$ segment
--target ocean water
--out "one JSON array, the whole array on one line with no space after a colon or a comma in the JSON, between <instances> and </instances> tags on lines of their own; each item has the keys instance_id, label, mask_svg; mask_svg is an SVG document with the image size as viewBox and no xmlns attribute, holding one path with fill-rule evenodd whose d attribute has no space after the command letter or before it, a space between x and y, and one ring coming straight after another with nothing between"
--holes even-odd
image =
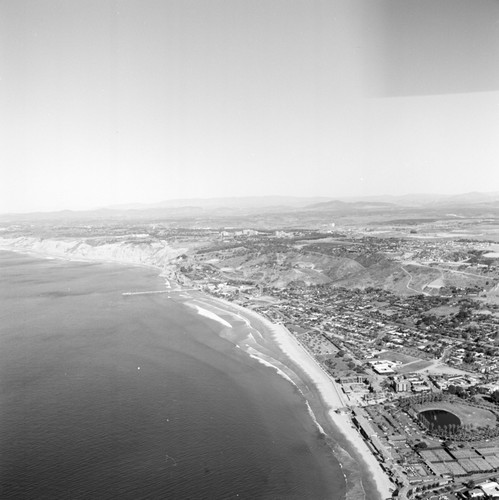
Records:
<instances>
[{"instance_id":1,"label":"ocean water","mask_svg":"<svg viewBox=\"0 0 499 500\"><path fill-rule=\"evenodd\" d=\"M113 265L42 259L0 251L0 498L36 499L345 499L345 478L329 442L319 433L303 398L292 384L229 343L219 332L223 326L164 294L123 297L122 292L164 289L164 283L154 270Z\"/></svg>"}]
</instances>

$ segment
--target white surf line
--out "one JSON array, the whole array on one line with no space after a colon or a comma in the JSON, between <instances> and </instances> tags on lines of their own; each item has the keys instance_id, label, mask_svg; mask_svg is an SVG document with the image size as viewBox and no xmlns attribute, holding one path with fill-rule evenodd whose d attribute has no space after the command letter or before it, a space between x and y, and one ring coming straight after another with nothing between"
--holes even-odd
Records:
<instances>
[{"instance_id":1,"label":"white surf line","mask_svg":"<svg viewBox=\"0 0 499 500\"><path fill-rule=\"evenodd\" d=\"M324 429L320 424L317 419L308 401L308 400L305 399L308 411L312 419L322 435L327 436L327 434Z\"/></svg>"},{"instance_id":2,"label":"white surf line","mask_svg":"<svg viewBox=\"0 0 499 500\"><path fill-rule=\"evenodd\" d=\"M257 351L251 348L246 351L250 357L256 360L260 363L275 370L280 376L292 384L299 389L296 383L281 369L272 363L266 360L262 357L250 351Z\"/></svg>"},{"instance_id":3,"label":"white surf line","mask_svg":"<svg viewBox=\"0 0 499 500\"><path fill-rule=\"evenodd\" d=\"M251 341L254 344L258 344L255 338L252 333L249 333L247 336L247 340Z\"/></svg>"},{"instance_id":4,"label":"white surf line","mask_svg":"<svg viewBox=\"0 0 499 500\"><path fill-rule=\"evenodd\" d=\"M242 314L255 318L267 326L277 344L286 355L306 374L322 396L322 400L330 420L363 460L373 478L381 498L391 497L393 484L359 433L353 426L349 415L337 413L335 410L349 406L343 396L341 390L328 372L299 341L283 324L272 323L269 319L255 311L221 299L221 303L226 303L230 308L240 310Z\"/></svg>"},{"instance_id":5,"label":"white surf line","mask_svg":"<svg viewBox=\"0 0 499 500\"><path fill-rule=\"evenodd\" d=\"M324 429L320 424L317 419L308 401L299 386L280 368L264 358L262 354L254 348L248 346L246 351L250 357L256 360L260 363L275 370L277 374L292 384L296 388L303 398L307 407L307 410L314 423L322 435L327 436L327 434Z\"/></svg>"},{"instance_id":6,"label":"white surf line","mask_svg":"<svg viewBox=\"0 0 499 500\"><path fill-rule=\"evenodd\" d=\"M227 308L215 306L210 300L205 302L207 306L220 310L227 314L239 317L238 310L247 317L256 319L269 329L272 337L282 352L288 356L308 377L319 392L330 420L351 446L362 458L373 478L381 498L387 498L391 496L393 485L362 437L354 427L348 415L336 413L335 409L348 407L337 385L331 376L292 334L281 324L272 323L268 318L253 310L214 296L213 300L227 306ZM273 368L279 374L295 386L307 402L307 398L296 384L283 370L272 363L262 358L263 354L244 342L240 345L236 344L235 348L239 348L259 362ZM359 494L352 485L347 493L348 500L359 500ZM339 447L352 461L353 457L344 448ZM360 493L365 500L365 491L362 483L360 489L364 494ZM258 332L258 328L250 327ZM293 372L300 379L302 378ZM196 298L195 300L203 302ZM280 361L274 360L280 364Z\"/></svg>"},{"instance_id":7,"label":"white surf line","mask_svg":"<svg viewBox=\"0 0 499 500\"><path fill-rule=\"evenodd\" d=\"M211 309L217 310L224 314L227 314L238 319L239 320L245 323L246 326L252 329L254 329L249 319L243 316L239 313L233 310L229 310L228 308L224 307L220 307L214 304L210 301L205 301L202 299L197 299L198 301L203 303ZM259 333L258 331L259 335L262 335Z\"/></svg>"},{"instance_id":8,"label":"white surf line","mask_svg":"<svg viewBox=\"0 0 499 500\"><path fill-rule=\"evenodd\" d=\"M266 340L259 330L253 327L250 327L250 330L253 337L254 338L256 333L256 335L261 341L266 342ZM257 343L259 343L258 340Z\"/></svg>"},{"instance_id":9,"label":"white surf line","mask_svg":"<svg viewBox=\"0 0 499 500\"><path fill-rule=\"evenodd\" d=\"M197 313L203 316L218 322L228 328L232 328L232 325L228 322L213 312L203 308L200 306L196 304L192 303L186 303L187 306L195 309Z\"/></svg>"}]
</instances>

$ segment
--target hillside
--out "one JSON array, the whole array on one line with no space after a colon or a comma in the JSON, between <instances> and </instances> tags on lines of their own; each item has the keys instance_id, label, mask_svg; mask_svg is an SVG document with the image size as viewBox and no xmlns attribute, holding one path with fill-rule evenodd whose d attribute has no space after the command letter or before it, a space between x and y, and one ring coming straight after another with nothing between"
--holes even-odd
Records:
<instances>
[{"instance_id":1,"label":"hillside","mask_svg":"<svg viewBox=\"0 0 499 500\"><path fill-rule=\"evenodd\" d=\"M20 237L18 238L0 238L0 249L16 251L23 253L33 253L39 255L75 260L84 260L112 262L135 265L142 265L155 267L168 273L173 271L172 264L178 256L185 252L187 248L171 246L164 241L148 239L139 239L135 241L128 240L108 243L105 239L76 240L64 239L46 239L31 237Z\"/></svg>"}]
</instances>

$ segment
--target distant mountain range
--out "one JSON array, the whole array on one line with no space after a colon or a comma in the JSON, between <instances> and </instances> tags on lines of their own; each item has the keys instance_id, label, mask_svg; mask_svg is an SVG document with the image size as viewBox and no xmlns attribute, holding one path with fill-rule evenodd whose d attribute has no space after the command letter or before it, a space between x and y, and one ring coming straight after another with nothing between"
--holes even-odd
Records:
<instances>
[{"instance_id":1,"label":"distant mountain range","mask_svg":"<svg viewBox=\"0 0 499 500\"><path fill-rule=\"evenodd\" d=\"M418 194L373 196L359 197L339 198L340 200L352 202L378 202L404 206L419 206L442 205L462 205L492 203L499 203L499 191L482 193L480 192L471 192L451 195L443 194L428 194L422 193Z\"/></svg>"},{"instance_id":2,"label":"distant mountain range","mask_svg":"<svg viewBox=\"0 0 499 500\"><path fill-rule=\"evenodd\" d=\"M399 206L393 203L378 201L349 201L334 200L330 201L324 202L308 205L305 209L316 210L354 210L377 209L385 209L396 208Z\"/></svg>"},{"instance_id":3,"label":"distant mountain range","mask_svg":"<svg viewBox=\"0 0 499 500\"><path fill-rule=\"evenodd\" d=\"M0 216L0 220L30 220L61 219L65 220L123 218L127 219L171 217L221 216L228 217L270 213L325 212L359 213L399 211L403 209L446 210L468 209L473 212L490 210L496 213L499 208L499 192L491 192L485 193L472 192L454 195L420 194L349 197L304 197L270 196L178 199L147 204L141 203L114 205L93 210L79 211L65 210L54 212L42 212L18 214L5 214Z\"/></svg>"},{"instance_id":4,"label":"distant mountain range","mask_svg":"<svg viewBox=\"0 0 499 500\"><path fill-rule=\"evenodd\" d=\"M352 197L297 197L279 196L204 198L167 200L150 204L141 203L117 205L105 207L109 210L143 210L169 208L210 209L228 208L247 209L282 208L303 208L312 209L317 208L321 209L334 208L388 208L396 206L411 207L418 207L442 205L499 204L499 192L480 193L475 191L456 195L428 194L388 195Z\"/></svg>"},{"instance_id":5,"label":"distant mountain range","mask_svg":"<svg viewBox=\"0 0 499 500\"><path fill-rule=\"evenodd\" d=\"M178 208L183 207L208 209L211 208L249 208L282 207L304 207L311 204L333 200L328 197L300 197L278 196L250 196L248 197L200 198L167 200L151 204L141 203L113 205L105 208L113 210L141 210L167 208Z\"/></svg>"}]
</instances>

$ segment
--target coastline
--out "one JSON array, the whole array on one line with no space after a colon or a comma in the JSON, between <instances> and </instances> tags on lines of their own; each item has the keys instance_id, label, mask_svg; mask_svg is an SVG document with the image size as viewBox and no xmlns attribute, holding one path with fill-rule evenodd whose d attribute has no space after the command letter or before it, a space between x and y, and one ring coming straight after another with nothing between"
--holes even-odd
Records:
<instances>
[{"instance_id":1,"label":"coastline","mask_svg":"<svg viewBox=\"0 0 499 500\"><path fill-rule=\"evenodd\" d=\"M57 259L73 262L104 263L146 268L158 271L160 277L169 281L174 279L168 268L169 261L173 260L186 250L182 248L173 249L164 242L154 248L149 247L148 252L143 249L124 243L112 243L97 247L93 247L87 244L81 244L76 240L63 239L59 240L42 239L33 237L26 237L8 238L0 237L0 250L9 251L40 258Z\"/></svg>"},{"instance_id":2,"label":"coastline","mask_svg":"<svg viewBox=\"0 0 499 500\"><path fill-rule=\"evenodd\" d=\"M213 314L227 314L246 320L247 324L259 333L264 343L256 341L254 336L241 347L250 356L257 359L265 365L273 367L279 374L293 383L295 383L283 369L290 366L283 364L264 354L266 338L270 337L272 342L287 357L293 368L298 369L312 383L319 394L322 406L332 427L340 433L356 455L355 459L362 462L381 499L390 498L395 487L375 457L358 431L354 426L348 413L336 410L345 409L348 405L340 389L336 383L284 325L274 323L255 311L222 299L203 294L203 297L193 297L185 301L187 305L198 307L202 306L212 310ZM322 433L325 432L316 421Z\"/></svg>"},{"instance_id":3,"label":"coastline","mask_svg":"<svg viewBox=\"0 0 499 500\"><path fill-rule=\"evenodd\" d=\"M278 365L273 357L265 355L265 343L270 339L272 346L277 346L291 364L311 382L320 396L322 407L334 429L338 431L351 447L356 455L355 459L363 463L378 493L378 498L385 499L391 497L394 486L359 433L354 427L350 418L346 413L336 411L347 406L345 399L337 385L313 357L283 325L275 324L257 312L234 303L197 291L202 296L185 295L188 289L172 280L172 276L165 273L165 267L150 263L105 259L100 256L87 256L53 253L47 250L31 249L25 247L3 246L0 239L0 250L31 255L41 258L54 258L77 262L97 262L147 268L156 270L161 278L165 279L166 290L181 294L186 305L190 306L200 314L199 305L207 308L212 320L218 321L217 316L211 309L219 309L222 313L242 320L258 335L259 341L251 334L251 340L244 347L246 354L256 359L263 364L273 368L292 383L296 383L280 368L290 368L287 364ZM308 406L312 417L323 434L325 433ZM219 317L221 328L228 328L225 320ZM304 382L303 377L299 377L300 381Z\"/></svg>"},{"instance_id":4,"label":"coastline","mask_svg":"<svg viewBox=\"0 0 499 500\"><path fill-rule=\"evenodd\" d=\"M299 342L283 324L275 324L255 311L225 300L204 294L202 298L194 297L187 300L187 305L201 303L208 308L212 307L233 316L245 318L253 329L260 332L265 340L267 334L294 366L308 378L318 391L323 407L332 426L339 432L352 448L358 460L361 460L377 490L379 498L383 499L390 498L395 487L375 457L358 431L354 426L350 417L346 412L336 411L347 408L348 404L336 382L330 377L313 357ZM264 364L273 368L292 383L294 383L282 370L280 366L267 360L267 356L254 352L254 344L261 346L253 337L253 341L247 342L244 349L251 356L259 359ZM262 326L254 326L257 322Z\"/></svg>"}]
</instances>

